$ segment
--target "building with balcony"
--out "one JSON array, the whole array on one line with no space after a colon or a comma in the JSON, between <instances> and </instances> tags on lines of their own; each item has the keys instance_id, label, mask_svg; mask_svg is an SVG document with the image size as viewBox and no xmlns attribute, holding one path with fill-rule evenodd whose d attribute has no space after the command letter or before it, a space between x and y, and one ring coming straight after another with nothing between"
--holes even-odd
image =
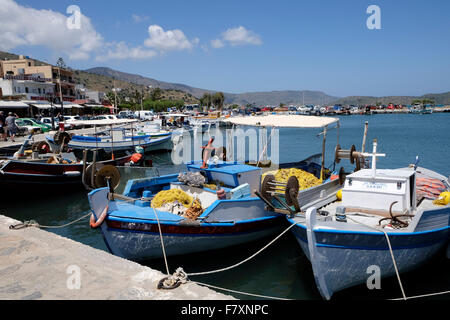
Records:
<instances>
[{"instance_id":1,"label":"building with balcony","mask_svg":"<svg viewBox=\"0 0 450 320\"><path fill-rule=\"evenodd\" d=\"M32 100L47 100L51 98L55 95L54 88L55 90L55 85L51 79L47 79L39 77L31 76L14 76L8 75L3 78L0 78L0 86L2 93L5 98L19 99Z\"/></svg>"},{"instance_id":2,"label":"building with balcony","mask_svg":"<svg viewBox=\"0 0 450 320\"><path fill-rule=\"evenodd\" d=\"M26 77L35 79L40 78L47 80L50 79L54 86L54 96L59 98L62 94L63 101L72 101L76 99L76 95L75 82L73 78L73 72L69 70L64 69L46 64L36 62L36 61L24 56L19 56L19 59L15 60L4 60L0 61L0 77L5 79L7 77ZM5 92L2 93L6 96Z\"/></svg>"}]
</instances>

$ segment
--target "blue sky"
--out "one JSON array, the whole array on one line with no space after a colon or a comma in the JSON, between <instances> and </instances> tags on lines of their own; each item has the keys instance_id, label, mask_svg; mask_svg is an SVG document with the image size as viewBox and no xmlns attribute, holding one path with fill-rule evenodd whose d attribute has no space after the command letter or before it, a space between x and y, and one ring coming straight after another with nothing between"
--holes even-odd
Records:
<instances>
[{"instance_id":1,"label":"blue sky","mask_svg":"<svg viewBox=\"0 0 450 320\"><path fill-rule=\"evenodd\" d=\"M53 63L61 55L72 68L85 69L98 66L110 67L124 72L135 73L164 81L182 83L196 87L233 93L279 90L319 90L334 96L367 95L377 96L396 95L417 95L450 91L450 1L414 1L398 0L394 1L358 0L334 1L213 1L152 1L130 0L126 1L0 0L14 7L18 15L32 7L42 14L50 13L68 16L66 10L69 5L78 5L83 15L91 20L89 24L82 23L80 32L87 37L93 34L101 38L101 44L82 47L80 56L74 55L82 44L72 47L66 35L62 31L54 35L51 26L37 35L24 33L15 35L19 41L8 34L7 47L1 48L3 27L8 27L0 12L0 50L24 54ZM381 30L369 30L365 24L370 15L366 13L367 7L373 4L381 8ZM182 33L174 47L166 47L156 36L158 29L164 37L167 32L177 30ZM46 39L55 41L37 41L47 31ZM156 26L154 35L149 34L149 26Z\"/></svg>"}]
</instances>

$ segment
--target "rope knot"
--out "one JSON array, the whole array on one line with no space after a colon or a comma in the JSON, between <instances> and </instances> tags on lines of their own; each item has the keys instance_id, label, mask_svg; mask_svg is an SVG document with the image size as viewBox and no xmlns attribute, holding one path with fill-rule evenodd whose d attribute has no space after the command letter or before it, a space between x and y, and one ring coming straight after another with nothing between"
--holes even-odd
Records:
<instances>
[{"instance_id":1,"label":"rope knot","mask_svg":"<svg viewBox=\"0 0 450 320\"><path fill-rule=\"evenodd\" d=\"M160 280L157 287L158 289L169 290L178 288L181 284L183 284L187 283L187 274L181 267L176 270L174 274L168 277L166 277Z\"/></svg>"},{"instance_id":2,"label":"rope knot","mask_svg":"<svg viewBox=\"0 0 450 320\"><path fill-rule=\"evenodd\" d=\"M9 228L11 230L17 230L24 229L29 227L33 227L40 228L40 224L33 220L29 220L31 221L25 221L22 223L15 225L10 225Z\"/></svg>"}]
</instances>

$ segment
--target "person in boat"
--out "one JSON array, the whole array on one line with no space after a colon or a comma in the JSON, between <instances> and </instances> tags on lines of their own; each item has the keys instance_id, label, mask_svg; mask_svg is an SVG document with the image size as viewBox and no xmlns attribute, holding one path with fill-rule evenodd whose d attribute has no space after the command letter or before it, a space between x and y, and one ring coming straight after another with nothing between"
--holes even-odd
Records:
<instances>
[{"instance_id":1,"label":"person in boat","mask_svg":"<svg viewBox=\"0 0 450 320\"><path fill-rule=\"evenodd\" d=\"M7 125L10 136L12 142L15 142L14 138L18 131L18 128L16 124L16 119L19 118L17 114L10 112L9 112L8 116L5 121L6 125Z\"/></svg>"}]
</instances>

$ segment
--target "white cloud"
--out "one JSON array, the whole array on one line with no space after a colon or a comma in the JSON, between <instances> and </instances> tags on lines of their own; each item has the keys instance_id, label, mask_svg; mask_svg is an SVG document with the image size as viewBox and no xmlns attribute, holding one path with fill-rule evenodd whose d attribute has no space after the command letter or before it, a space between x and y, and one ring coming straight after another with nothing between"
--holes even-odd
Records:
<instances>
[{"instance_id":1,"label":"white cloud","mask_svg":"<svg viewBox=\"0 0 450 320\"><path fill-rule=\"evenodd\" d=\"M218 39L215 39L211 41L211 46L214 48L221 48L225 46L224 42L222 40Z\"/></svg>"},{"instance_id":2,"label":"white cloud","mask_svg":"<svg viewBox=\"0 0 450 320\"><path fill-rule=\"evenodd\" d=\"M144 44L148 47L153 48L159 52L164 53L170 51L190 50L199 43L199 39L188 40L182 31L178 29L165 31L161 26L155 25L151 25L148 29L149 34L149 38L145 40Z\"/></svg>"},{"instance_id":3,"label":"white cloud","mask_svg":"<svg viewBox=\"0 0 450 320\"><path fill-rule=\"evenodd\" d=\"M170 51L190 50L200 43L198 38L189 40L182 31L178 29L165 31L159 25L152 25L148 28L149 36L142 45L131 47L123 41L113 42L108 42L96 31L89 18L80 13L80 28L69 28L67 24L68 18L72 15L49 10L40 10L20 5L13 0L0 0L0 50L7 51L22 46L43 46L62 55L66 55L72 60L86 60L94 56L98 62L110 59L150 59ZM135 22L143 22L149 18L144 16L134 15L132 17Z\"/></svg>"},{"instance_id":4,"label":"white cloud","mask_svg":"<svg viewBox=\"0 0 450 320\"><path fill-rule=\"evenodd\" d=\"M41 45L57 52L66 54L72 59L85 59L89 58L91 53L101 47L103 40L102 36L98 33L92 25L90 19L81 14L80 18L81 24L79 29L69 29L66 24L68 16L61 13L50 10L38 10L33 8L22 6L11 0L0 0L0 50L8 51L19 46L34 46Z\"/></svg>"},{"instance_id":5,"label":"white cloud","mask_svg":"<svg viewBox=\"0 0 450 320\"><path fill-rule=\"evenodd\" d=\"M261 45L262 41L259 35L250 30L247 30L244 26L239 26L239 27L227 29L225 32L223 32L220 39L216 39L211 41L212 48L221 48L228 44L232 46L253 45Z\"/></svg>"},{"instance_id":6,"label":"white cloud","mask_svg":"<svg viewBox=\"0 0 450 320\"><path fill-rule=\"evenodd\" d=\"M129 48L125 42L121 42L117 43L112 43L108 44L105 54L97 56L96 61L104 61L112 59L149 59L154 57L158 55L158 52L154 50L148 50L141 47Z\"/></svg>"},{"instance_id":7,"label":"white cloud","mask_svg":"<svg viewBox=\"0 0 450 320\"><path fill-rule=\"evenodd\" d=\"M139 23L149 20L149 17L147 16L142 16L137 14L133 14L132 17L132 18L135 23Z\"/></svg>"}]
</instances>

